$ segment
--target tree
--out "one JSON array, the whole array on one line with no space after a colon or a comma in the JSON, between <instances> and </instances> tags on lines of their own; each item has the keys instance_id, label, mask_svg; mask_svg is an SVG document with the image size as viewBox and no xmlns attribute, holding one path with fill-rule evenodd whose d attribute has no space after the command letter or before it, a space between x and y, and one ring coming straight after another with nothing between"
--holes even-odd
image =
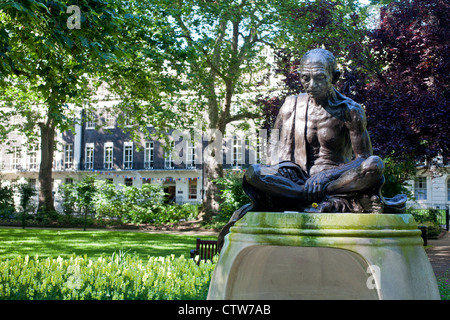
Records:
<instances>
[{"instance_id":1,"label":"tree","mask_svg":"<svg viewBox=\"0 0 450 320\"><path fill-rule=\"evenodd\" d=\"M77 202L80 208L84 208L84 225L83 230L86 231L86 221L89 208L92 206L94 197L96 192L95 180L95 176L86 176L83 180L79 182L75 185L75 189Z\"/></svg>"},{"instance_id":2,"label":"tree","mask_svg":"<svg viewBox=\"0 0 450 320\"><path fill-rule=\"evenodd\" d=\"M367 32L366 20L369 13L368 8L355 1L340 1L321 0L313 2L304 2L298 5L292 12L292 21L286 26L287 30L292 25L300 25L302 29L300 32L292 32L293 37L285 46L275 51L275 73L281 77L281 88L277 88L275 92L269 92L264 95L259 96L256 102L262 108L264 116L259 124L261 128L271 130L279 109L287 96L303 92L298 72L301 57L309 50L322 47L332 52L335 56L342 73L341 80L337 85L339 90L346 94L361 81L359 75L363 73L368 69L374 69L378 68L370 60L366 59L370 54L368 48L364 45Z\"/></svg>"},{"instance_id":3,"label":"tree","mask_svg":"<svg viewBox=\"0 0 450 320\"><path fill-rule=\"evenodd\" d=\"M377 64L385 67L377 73L369 75L365 85L357 88L355 97L363 101L368 113L368 126L372 136L375 152L383 156L392 157L399 161L413 161L430 160L438 155L448 159L449 149L449 138L446 133L450 124L450 117L448 113L449 85L449 62L447 56L449 48L449 16L450 6L447 2L438 0L412 0L414 1L394 2L382 8L382 13L380 27L370 32L368 46L372 53L372 58Z\"/></svg>"},{"instance_id":4,"label":"tree","mask_svg":"<svg viewBox=\"0 0 450 320\"><path fill-rule=\"evenodd\" d=\"M29 204L31 199L36 193L36 192L33 186L32 186L28 183L22 183L16 186L19 192L20 196L20 206L22 209L22 228L25 228L25 224L27 212L29 211Z\"/></svg>"},{"instance_id":5,"label":"tree","mask_svg":"<svg viewBox=\"0 0 450 320\"><path fill-rule=\"evenodd\" d=\"M195 121L206 135L208 142L203 161L207 178L206 195L204 203L205 213L204 219L208 220L219 211L219 188L214 181L223 175L222 153L221 144L216 141L225 136L232 125L260 118L262 114L260 106L253 103L254 99L251 95L263 90L259 83L259 77L270 69L266 58L262 53L266 47L272 50L290 45L294 42L296 46L304 47L306 43L311 43L310 31L315 35L316 31L307 30L308 26L315 20L320 18L318 13L307 15L303 21L295 20L298 13L297 9L305 7L305 3L300 1L280 1L274 2L262 1L209 1L181 0L173 2L161 0L148 5L156 21L166 21L164 32L170 37L175 37L177 45L164 52L169 61L181 61L176 68L189 99L177 100L177 108L188 120L184 124L191 125ZM351 10L337 5L333 9L342 13ZM353 7L357 1L345 1ZM334 16L334 10L329 12Z\"/></svg>"},{"instance_id":6,"label":"tree","mask_svg":"<svg viewBox=\"0 0 450 320\"><path fill-rule=\"evenodd\" d=\"M368 47L372 53L371 58L376 65L383 66L377 73L369 74L365 81L366 85L355 88L355 98L364 102L368 116L368 127L371 133L375 152L387 159L387 179L391 181L391 185L402 185L407 179L415 174L417 162L424 162L427 168L434 164L432 159L442 155L443 163L448 163L449 147L449 139L446 131L450 124L447 103L449 96L449 76L447 71L449 67L447 56L449 45L448 15L450 7L447 2L436 0L429 1L416 0L405 2L393 2L382 8L380 26L369 33Z\"/></svg>"},{"instance_id":7,"label":"tree","mask_svg":"<svg viewBox=\"0 0 450 320\"><path fill-rule=\"evenodd\" d=\"M156 55L146 55L145 59L136 59L149 46L139 47L143 40L150 38L151 34L144 38L142 29L131 29L139 24L140 17L133 14L133 1L127 2L113 0L77 1L76 6L71 6L73 1L31 1L11 1L0 4L0 19L2 26L0 33L0 87L3 105L2 112L5 116L2 128L3 138L13 128L7 124L12 115L17 114L23 117L24 121L19 128L31 141L40 139L41 161L39 175L39 204L38 211L54 211L54 205L51 182L55 135L56 130L65 131L74 126L74 109L68 105L84 106L95 101L96 87L105 82L115 84L121 80L134 79L136 75L131 71L141 69L146 71L147 80L137 79L150 93L146 94L146 99L156 92L163 92L164 90L155 90L158 84L151 83L161 71L160 65L164 62Z\"/></svg>"},{"instance_id":8,"label":"tree","mask_svg":"<svg viewBox=\"0 0 450 320\"><path fill-rule=\"evenodd\" d=\"M190 0L186 1L155 1L154 9L155 19L167 19L172 22L167 25L170 34L178 41L177 51L167 52L173 61L182 57L183 64L178 69L183 80L184 88L188 91L189 99L185 104L180 98L177 107L189 120L188 126L196 121L207 137L208 143L203 161L207 180L205 204L205 220L209 220L218 210L218 188L214 180L223 176L222 149L221 139L226 133L227 125L239 120L255 118L260 115L249 108L248 100L241 103L237 102L236 96L255 89L255 80L251 77L261 69L261 59L257 53L280 33L277 21L279 16L274 12L276 8L265 1L218 1L210 2ZM242 108L236 114L232 113L232 103ZM246 80L244 74L251 75Z\"/></svg>"},{"instance_id":9,"label":"tree","mask_svg":"<svg viewBox=\"0 0 450 320\"><path fill-rule=\"evenodd\" d=\"M12 186L4 183L4 180L0 179L0 218L3 219L8 219L12 217L15 213L16 209L15 210L14 195L14 190Z\"/></svg>"}]
</instances>

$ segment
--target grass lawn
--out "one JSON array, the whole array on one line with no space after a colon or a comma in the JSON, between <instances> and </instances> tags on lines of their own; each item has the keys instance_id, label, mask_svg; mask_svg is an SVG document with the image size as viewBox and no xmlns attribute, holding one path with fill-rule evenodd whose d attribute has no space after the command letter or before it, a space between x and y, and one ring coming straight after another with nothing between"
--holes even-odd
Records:
<instances>
[{"instance_id":1,"label":"grass lawn","mask_svg":"<svg viewBox=\"0 0 450 320\"><path fill-rule=\"evenodd\" d=\"M114 252L118 253L120 251L138 255L142 259L146 259L150 256L165 256L172 255L189 257L190 250L195 248L195 241L199 236L203 239L218 239L213 236L177 235L167 234L156 234L140 232L112 231L103 230L99 231L95 231L69 230L20 229L10 228L0 228L0 259L10 258L18 256L27 256L51 257L56 258L59 256L66 258L73 254L82 256L86 255L88 259L93 259L103 256L111 256Z\"/></svg>"}]
</instances>

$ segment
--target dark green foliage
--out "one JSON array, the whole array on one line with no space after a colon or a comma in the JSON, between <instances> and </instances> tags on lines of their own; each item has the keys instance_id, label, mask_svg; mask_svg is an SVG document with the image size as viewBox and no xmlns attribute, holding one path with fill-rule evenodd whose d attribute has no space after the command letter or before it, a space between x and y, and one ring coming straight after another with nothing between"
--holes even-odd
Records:
<instances>
[{"instance_id":1,"label":"dark green foliage","mask_svg":"<svg viewBox=\"0 0 450 320\"><path fill-rule=\"evenodd\" d=\"M441 224L445 224L445 209L437 209L433 208L425 209L421 209L409 208L408 213L412 214L417 223L423 226L426 226L429 239L430 238L435 238L441 233L442 229Z\"/></svg>"},{"instance_id":2,"label":"dark green foliage","mask_svg":"<svg viewBox=\"0 0 450 320\"><path fill-rule=\"evenodd\" d=\"M2 182L0 179L0 218L4 219L8 219L14 217L15 212L14 197L14 192L13 188L9 185L2 184Z\"/></svg>"},{"instance_id":3,"label":"dark green foliage","mask_svg":"<svg viewBox=\"0 0 450 320\"><path fill-rule=\"evenodd\" d=\"M250 199L243 190L242 186L243 172L230 172L223 178L217 179L217 184L220 185L222 190L220 196L221 199L219 216L221 221L228 221L234 212L245 204L250 203Z\"/></svg>"}]
</instances>

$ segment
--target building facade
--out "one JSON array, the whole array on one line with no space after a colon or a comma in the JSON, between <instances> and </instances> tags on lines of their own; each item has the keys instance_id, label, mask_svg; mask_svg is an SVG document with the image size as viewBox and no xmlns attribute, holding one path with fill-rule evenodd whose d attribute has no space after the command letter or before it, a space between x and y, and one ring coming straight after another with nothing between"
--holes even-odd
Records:
<instances>
[{"instance_id":1,"label":"building facade","mask_svg":"<svg viewBox=\"0 0 450 320\"><path fill-rule=\"evenodd\" d=\"M95 174L97 179L104 180L114 184L119 188L126 186L140 187L146 183L160 184L168 195L168 201L180 204L189 203L201 203L206 179L204 174L202 161L197 161L199 152L203 153L208 141L193 141L187 144L181 155L181 159L175 160L170 150L181 140L171 142L171 148L165 148L165 141L148 139L142 132L140 141L135 141L127 131L118 126L119 115L110 113L107 108L118 101L104 101L99 104L94 113L84 109L78 111L73 131L57 132L53 166L53 190L56 210L61 209L59 196L57 191L61 184L81 181L85 176ZM16 181L29 183L38 189L38 179L40 160L39 144L30 144L24 136L12 131L7 142L0 146L0 180L9 183ZM251 163L260 162L260 152L249 145L248 138L241 135L231 135L222 139L223 152L221 156L225 170L241 170ZM145 129L152 133L155 129L150 125ZM37 204L37 195L34 200ZM20 122L18 118L14 120Z\"/></svg>"},{"instance_id":2,"label":"building facade","mask_svg":"<svg viewBox=\"0 0 450 320\"><path fill-rule=\"evenodd\" d=\"M445 165L442 159L438 159L435 165L428 167L418 166L416 176L407 181L410 190L414 196L414 201L410 201L408 205L419 207L432 207L442 209L450 208L450 165Z\"/></svg>"}]
</instances>

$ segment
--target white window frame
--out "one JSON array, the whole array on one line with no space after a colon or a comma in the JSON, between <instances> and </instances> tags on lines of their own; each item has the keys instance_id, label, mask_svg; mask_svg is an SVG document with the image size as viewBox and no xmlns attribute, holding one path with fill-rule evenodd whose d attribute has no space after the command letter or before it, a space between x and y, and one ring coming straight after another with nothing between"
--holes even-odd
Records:
<instances>
[{"instance_id":1,"label":"white window frame","mask_svg":"<svg viewBox=\"0 0 450 320\"><path fill-rule=\"evenodd\" d=\"M129 141L125 141L127 142L124 142L124 146L123 163L123 169L132 169L133 167L133 142Z\"/></svg>"},{"instance_id":2,"label":"white window frame","mask_svg":"<svg viewBox=\"0 0 450 320\"><path fill-rule=\"evenodd\" d=\"M145 142L144 157L144 168L147 169L153 169L154 155L154 142L152 141L147 141Z\"/></svg>"},{"instance_id":3,"label":"white window frame","mask_svg":"<svg viewBox=\"0 0 450 320\"><path fill-rule=\"evenodd\" d=\"M263 147L262 138L257 133L256 137L251 137L247 140L249 153L249 163L252 164L262 164L263 162Z\"/></svg>"},{"instance_id":4,"label":"white window frame","mask_svg":"<svg viewBox=\"0 0 450 320\"><path fill-rule=\"evenodd\" d=\"M114 155L114 149L113 142L106 142L104 145L104 162L103 160L104 165L104 169L113 169Z\"/></svg>"},{"instance_id":5,"label":"white window frame","mask_svg":"<svg viewBox=\"0 0 450 320\"><path fill-rule=\"evenodd\" d=\"M21 147L19 146L12 146L11 164L11 168L14 170L16 170L20 169L21 165Z\"/></svg>"},{"instance_id":6,"label":"white window frame","mask_svg":"<svg viewBox=\"0 0 450 320\"><path fill-rule=\"evenodd\" d=\"M29 161L28 166L29 169L36 169L38 168L37 157L38 145L36 144L34 144L30 146L28 153L28 157Z\"/></svg>"},{"instance_id":7,"label":"white window frame","mask_svg":"<svg viewBox=\"0 0 450 320\"><path fill-rule=\"evenodd\" d=\"M243 145L243 139L241 138L234 137L232 140L232 166L237 168L241 166L243 164L243 160L245 155L243 153L244 150Z\"/></svg>"},{"instance_id":8,"label":"white window frame","mask_svg":"<svg viewBox=\"0 0 450 320\"><path fill-rule=\"evenodd\" d=\"M186 164L186 168L195 168L196 158L196 148L195 144L191 142L190 144L188 141L187 145Z\"/></svg>"},{"instance_id":9,"label":"white window frame","mask_svg":"<svg viewBox=\"0 0 450 320\"><path fill-rule=\"evenodd\" d=\"M85 147L85 169L88 170L92 170L94 167L94 144L92 143L87 143Z\"/></svg>"},{"instance_id":10,"label":"white window frame","mask_svg":"<svg viewBox=\"0 0 450 320\"><path fill-rule=\"evenodd\" d=\"M414 195L416 200L423 200L423 201L427 200L427 177L415 177L414 180Z\"/></svg>"},{"instance_id":11,"label":"white window frame","mask_svg":"<svg viewBox=\"0 0 450 320\"><path fill-rule=\"evenodd\" d=\"M123 123L124 128L128 128L133 126L133 124L130 119L130 117L127 112L126 114L125 111L122 115Z\"/></svg>"},{"instance_id":12,"label":"white window frame","mask_svg":"<svg viewBox=\"0 0 450 320\"><path fill-rule=\"evenodd\" d=\"M64 169L69 169L73 168L73 144L66 144L64 145L63 146L63 165Z\"/></svg>"},{"instance_id":13,"label":"white window frame","mask_svg":"<svg viewBox=\"0 0 450 320\"><path fill-rule=\"evenodd\" d=\"M12 124L14 125L18 125L22 123L22 117L19 115L16 115L12 116Z\"/></svg>"},{"instance_id":14,"label":"white window frame","mask_svg":"<svg viewBox=\"0 0 450 320\"><path fill-rule=\"evenodd\" d=\"M197 179L190 179L188 185L188 199L192 200L196 200L197 199L197 195L198 183ZM194 187L192 186L195 181L195 193L194 191Z\"/></svg>"},{"instance_id":15,"label":"white window frame","mask_svg":"<svg viewBox=\"0 0 450 320\"><path fill-rule=\"evenodd\" d=\"M124 185L127 186L133 186L133 179L131 178L124 178Z\"/></svg>"},{"instance_id":16,"label":"white window frame","mask_svg":"<svg viewBox=\"0 0 450 320\"><path fill-rule=\"evenodd\" d=\"M107 111L105 115L105 128L115 128L116 123L116 119L111 111Z\"/></svg>"},{"instance_id":17,"label":"white window frame","mask_svg":"<svg viewBox=\"0 0 450 320\"><path fill-rule=\"evenodd\" d=\"M87 110L86 114L85 127L87 129L95 129L96 125L96 116L94 112L90 111L88 112Z\"/></svg>"},{"instance_id":18,"label":"white window frame","mask_svg":"<svg viewBox=\"0 0 450 320\"><path fill-rule=\"evenodd\" d=\"M176 142L172 141L170 143L170 148L167 152L165 149L164 164L164 168L167 169L172 169L174 168L174 164L172 158L172 153L174 149L175 145L175 143Z\"/></svg>"}]
</instances>

